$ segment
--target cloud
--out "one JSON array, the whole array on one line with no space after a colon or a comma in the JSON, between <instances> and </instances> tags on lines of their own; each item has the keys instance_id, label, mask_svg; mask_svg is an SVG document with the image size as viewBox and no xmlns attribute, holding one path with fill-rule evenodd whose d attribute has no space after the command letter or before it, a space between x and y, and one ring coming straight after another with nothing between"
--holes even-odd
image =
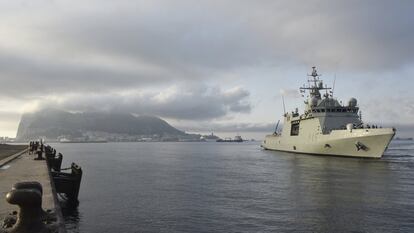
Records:
<instances>
[{"instance_id":1,"label":"cloud","mask_svg":"<svg viewBox=\"0 0 414 233\"><path fill-rule=\"evenodd\" d=\"M295 93L284 87L293 82L295 71L316 65L325 73L342 70L352 74L392 74L414 66L414 30L413 17L414 1L405 1L397 3L390 1L330 1L326 0L294 1L262 0L258 1L218 0L192 1L188 0L118 1L0 1L0 98L8 97L22 104L17 109L49 105L77 111L89 109L127 111L154 114L174 119L227 119L233 122L235 114L252 112L251 97L257 102L270 98L264 94L264 86L280 84L287 96L296 97ZM245 84L260 83L262 89L255 90ZM277 76L273 79L249 75L249 70L267 77ZM245 88L225 89L240 83ZM265 117L252 114L253 119ZM410 122L409 117L398 118ZM216 88L220 84L227 88ZM412 70L405 77L411 77ZM405 78L397 77L400 81Z\"/></svg>"},{"instance_id":2,"label":"cloud","mask_svg":"<svg viewBox=\"0 0 414 233\"><path fill-rule=\"evenodd\" d=\"M408 1L399 4L383 1L356 1L336 2L316 0L303 2L299 1L244 1L224 1L183 1L173 2L163 1L154 1L150 4L143 2L130 2L112 5L107 5L108 9L83 8L75 19L59 21L55 27L62 26L66 29L63 33L73 44L82 44L99 51L106 50L112 53L134 57L138 55L144 59L174 68L191 66L197 69L205 70L226 69L243 66L259 65L263 63L278 64L289 62L307 64L323 64L326 69L334 69L339 65L351 69L365 70L398 68L413 62L414 55L410 45L414 37L411 12L414 4ZM94 14L95 20L84 23L89 16ZM118 11L109 10L115 5Z\"/></svg>"},{"instance_id":3,"label":"cloud","mask_svg":"<svg viewBox=\"0 0 414 233\"><path fill-rule=\"evenodd\" d=\"M236 123L231 123L225 122L227 123L209 122L201 122L196 124L193 122L174 122L174 126L176 126L186 131L191 132L273 132L275 127L275 123L248 123L244 122Z\"/></svg>"},{"instance_id":4,"label":"cloud","mask_svg":"<svg viewBox=\"0 0 414 233\"><path fill-rule=\"evenodd\" d=\"M63 96L59 99L47 99L38 105L44 107L53 107L71 111L79 111L83 112L98 111L124 112L136 114L148 114L160 116L166 118L189 120L202 120L220 118L233 113L249 113L251 109L251 105L248 98L250 94L248 91L240 87L236 87L228 90L222 90L217 87L198 86L184 87L173 86L162 90L156 91L135 90L131 92L121 93L97 94L74 94Z\"/></svg>"},{"instance_id":5,"label":"cloud","mask_svg":"<svg viewBox=\"0 0 414 233\"><path fill-rule=\"evenodd\" d=\"M348 69L379 72L384 69L397 69L414 63L414 47L410 45L414 39L413 11L414 3L409 1L398 3L383 1L356 1L336 2L316 0L312 1L199 1L154 1L90 1L86 3L69 1L3 2L0 9L0 74L4 83L0 88L2 95L13 95L12 91L19 87L28 95L40 95L42 91L57 93L68 92L73 90L103 92L114 89L171 84L178 82L204 82L215 78L221 73L246 67L285 66L320 64L322 69L326 71L341 67Z\"/></svg>"},{"instance_id":6,"label":"cloud","mask_svg":"<svg viewBox=\"0 0 414 233\"><path fill-rule=\"evenodd\" d=\"M268 39L271 46L287 58L301 62L307 65L320 64L326 70L334 70L339 66L360 71L381 71L385 69L397 69L413 63L413 49L407 45L414 37L413 26L410 22L414 19L410 12L414 6L412 2L403 2L397 6L394 2L382 1L344 1L340 2L318 0L314 1L276 1L256 7L257 14L263 14L252 21L264 38Z\"/></svg>"},{"instance_id":7,"label":"cloud","mask_svg":"<svg viewBox=\"0 0 414 233\"><path fill-rule=\"evenodd\" d=\"M109 61L98 64L92 59L88 61L81 62L48 60L43 58L27 58L20 54L5 54L0 52L0 70L2 86L0 88L1 94L10 97L23 98L27 96L41 96L55 94L77 92L100 92L123 89L130 87L139 86L157 85L165 79L170 78L174 80L174 73L167 72L161 68L143 64L138 64L132 68L127 66L133 66L125 62L119 67L115 67L108 65Z\"/></svg>"},{"instance_id":8,"label":"cloud","mask_svg":"<svg viewBox=\"0 0 414 233\"><path fill-rule=\"evenodd\" d=\"M406 96L399 97L377 98L365 103L361 104L361 108L363 116L363 120L366 119L370 119L372 123L385 123L389 125L397 125L412 124L412 120L414 115L414 100Z\"/></svg>"},{"instance_id":9,"label":"cloud","mask_svg":"<svg viewBox=\"0 0 414 233\"><path fill-rule=\"evenodd\" d=\"M15 119L20 117L20 113L15 112L1 111L0 112L0 121L3 122L11 121Z\"/></svg>"},{"instance_id":10,"label":"cloud","mask_svg":"<svg viewBox=\"0 0 414 233\"><path fill-rule=\"evenodd\" d=\"M280 89L280 94L285 97L290 98L300 98L301 96L298 90L296 89Z\"/></svg>"}]
</instances>

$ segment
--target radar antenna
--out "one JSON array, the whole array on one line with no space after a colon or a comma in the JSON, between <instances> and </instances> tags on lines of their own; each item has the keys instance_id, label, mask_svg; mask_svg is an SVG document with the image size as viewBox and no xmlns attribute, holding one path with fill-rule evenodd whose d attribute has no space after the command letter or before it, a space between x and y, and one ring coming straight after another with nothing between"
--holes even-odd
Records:
<instances>
[{"instance_id":1,"label":"radar antenna","mask_svg":"<svg viewBox=\"0 0 414 233\"><path fill-rule=\"evenodd\" d=\"M311 99L313 97L317 97L319 100L321 97L320 90L325 90L327 91L332 89L333 88L324 87L323 82L320 78L320 76L323 76L319 74L318 73L315 66L313 66L312 69L312 73L307 75L313 78L308 79L308 85L300 88L300 92L303 93L307 90L309 91Z\"/></svg>"}]
</instances>

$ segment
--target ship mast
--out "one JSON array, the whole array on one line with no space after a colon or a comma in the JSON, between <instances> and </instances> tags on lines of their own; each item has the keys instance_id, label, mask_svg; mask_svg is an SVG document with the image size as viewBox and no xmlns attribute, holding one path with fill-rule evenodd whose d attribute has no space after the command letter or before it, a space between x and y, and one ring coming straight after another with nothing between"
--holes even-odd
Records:
<instances>
[{"instance_id":1,"label":"ship mast","mask_svg":"<svg viewBox=\"0 0 414 233\"><path fill-rule=\"evenodd\" d=\"M307 89L308 90L310 94L309 98L315 97L319 99L321 99L320 89L321 90L325 90L327 91L332 89L325 86L324 88L323 83L323 82L320 78L321 75L317 73L316 66L312 67L312 73L307 75L312 78L308 78L308 85L306 86L301 87L300 90L301 93L305 93Z\"/></svg>"}]
</instances>

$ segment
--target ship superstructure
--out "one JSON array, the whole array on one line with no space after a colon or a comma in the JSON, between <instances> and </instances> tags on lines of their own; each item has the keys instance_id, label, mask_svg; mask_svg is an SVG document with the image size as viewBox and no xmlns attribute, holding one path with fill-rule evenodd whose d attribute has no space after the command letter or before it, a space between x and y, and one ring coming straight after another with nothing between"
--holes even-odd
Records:
<instances>
[{"instance_id":1,"label":"ship superstructure","mask_svg":"<svg viewBox=\"0 0 414 233\"><path fill-rule=\"evenodd\" d=\"M280 133L276 130L272 135L267 135L262 145L264 149L301 153L330 155L379 158L382 156L395 134L395 128L384 128L373 125L367 125L363 123L356 98L352 98L345 104L340 103L333 96L332 88L325 86L317 72L316 67L312 67L312 73L308 75L308 84L300 88L301 94L308 94L305 104L305 109L303 114L299 114L298 109L290 113L284 113L284 118L283 129Z\"/></svg>"},{"instance_id":2,"label":"ship superstructure","mask_svg":"<svg viewBox=\"0 0 414 233\"><path fill-rule=\"evenodd\" d=\"M220 139L220 138L212 133L209 135L204 135L200 137L200 141L207 142L215 142Z\"/></svg>"}]
</instances>

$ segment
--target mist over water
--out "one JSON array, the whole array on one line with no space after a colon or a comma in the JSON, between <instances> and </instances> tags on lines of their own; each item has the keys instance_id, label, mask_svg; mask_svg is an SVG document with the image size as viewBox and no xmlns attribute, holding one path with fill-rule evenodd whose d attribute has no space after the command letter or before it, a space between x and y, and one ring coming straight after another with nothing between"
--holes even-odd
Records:
<instances>
[{"instance_id":1,"label":"mist over water","mask_svg":"<svg viewBox=\"0 0 414 233\"><path fill-rule=\"evenodd\" d=\"M382 159L363 159L292 154L262 150L257 143L228 144L224 143L118 143L90 144L52 144L56 149L64 154L64 167L75 161L82 166L84 173L80 194L80 204L77 210L65 211L66 224L69 232L269 232L414 232L414 226L414 169L414 143L410 141L394 141Z\"/></svg>"}]
</instances>

